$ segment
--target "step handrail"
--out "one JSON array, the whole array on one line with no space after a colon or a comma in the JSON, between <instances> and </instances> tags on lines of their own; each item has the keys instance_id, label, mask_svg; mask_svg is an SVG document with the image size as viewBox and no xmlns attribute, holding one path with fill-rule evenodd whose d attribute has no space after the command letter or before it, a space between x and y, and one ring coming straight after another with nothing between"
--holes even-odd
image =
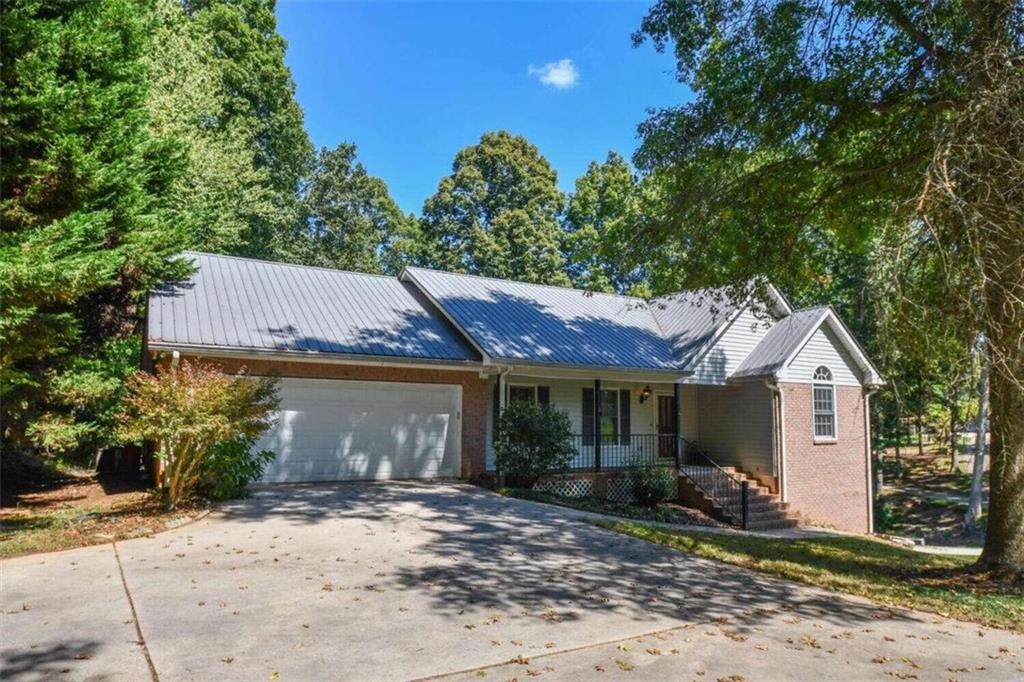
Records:
<instances>
[{"instance_id":1,"label":"step handrail","mask_svg":"<svg viewBox=\"0 0 1024 682\"><path fill-rule=\"evenodd\" d=\"M744 477L737 476L726 471L705 452L697 443L681 437L684 455L678 472L684 476L710 499L717 504L743 529L747 529L749 514L749 481Z\"/></svg>"}]
</instances>

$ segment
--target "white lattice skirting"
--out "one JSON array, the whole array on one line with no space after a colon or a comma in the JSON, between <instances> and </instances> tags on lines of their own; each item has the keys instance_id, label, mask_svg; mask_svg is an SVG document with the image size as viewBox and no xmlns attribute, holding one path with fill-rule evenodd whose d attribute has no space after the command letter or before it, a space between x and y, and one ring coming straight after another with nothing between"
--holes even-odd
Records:
<instances>
[{"instance_id":1,"label":"white lattice skirting","mask_svg":"<svg viewBox=\"0 0 1024 682\"><path fill-rule=\"evenodd\" d=\"M533 488L534 490L551 494L563 497L587 497L592 495L594 491L592 480L568 478L569 479L551 480L536 483Z\"/></svg>"}]
</instances>

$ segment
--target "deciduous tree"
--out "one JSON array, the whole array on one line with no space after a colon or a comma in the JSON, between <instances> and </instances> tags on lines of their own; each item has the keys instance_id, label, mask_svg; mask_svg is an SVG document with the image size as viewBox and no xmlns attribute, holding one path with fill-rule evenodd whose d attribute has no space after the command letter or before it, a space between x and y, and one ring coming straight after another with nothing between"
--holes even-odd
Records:
<instances>
[{"instance_id":1,"label":"deciduous tree","mask_svg":"<svg viewBox=\"0 0 1024 682\"><path fill-rule=\"evenodd\" d=\"M459 151L453 164L452 174L442 179L436 193L425 202L422 219L423 245L419 260L422 264L446 270L550 284L569 284L560 250L562 233L559 220L563 207L564 197L557 187L557 175L538 150L523 137L501 131L484 134L479 143Z\"/></svg>"},{"instance_id":2,"label":"deciduous tree","mask_svg":"<svg viewBox=\"0 0 1024 682\"><path fill-rule=\"evenodd\" d=\"M940 275L905 287L900 266L889 292L901 296L916 319L958 316L968 337L984 332L991 362L991 518L980 565L1013 575L1024 573L1024 378L1024 5L1012 2L876 2L797 0L766 2L661 2L648 13L635 39L674 49L679 78L693 86L698 97L689 104L656 112L640 127L644 142L635 160L642 169L657 172L664 182L666 203L650 230L658 241L686 245L672 249L677 272L704 285L711 276L743 279L763 272L785 288L799 288L815 278L815 246L822 235L859 247L890 232L899 264L932 258ZM904 337L931 334L930 326L900 326Z\"/></svg>"}]
</instances>

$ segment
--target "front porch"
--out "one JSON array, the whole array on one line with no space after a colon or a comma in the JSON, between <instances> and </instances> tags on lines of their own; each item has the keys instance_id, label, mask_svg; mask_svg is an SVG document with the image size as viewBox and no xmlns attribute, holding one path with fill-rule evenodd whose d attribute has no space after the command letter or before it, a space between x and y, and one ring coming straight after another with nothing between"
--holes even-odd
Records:
<instances>
[{"instance_id":1,"label":"front porch","mask_svg":"<svg viewBox=\"0 0 1024 682\"><path fill-rule=\"evenodd\" d=\"M783 508L769 497L778 492L773 427L774 408L772 393L760 384L698 385L644 376L618 376L595 378L514 374L494 376L488 418L487 469L495 473L493 450L494 424L503 406L516 399L544 403L566 413L572 426L575 455L564 469L553 472L541 485L553 493L625 501L631 497L628 470L643 465L667 467L679 475L678 498L684 505L696 507L745 528L755 511L777 511Z\"/></svg>"}]
</instances>

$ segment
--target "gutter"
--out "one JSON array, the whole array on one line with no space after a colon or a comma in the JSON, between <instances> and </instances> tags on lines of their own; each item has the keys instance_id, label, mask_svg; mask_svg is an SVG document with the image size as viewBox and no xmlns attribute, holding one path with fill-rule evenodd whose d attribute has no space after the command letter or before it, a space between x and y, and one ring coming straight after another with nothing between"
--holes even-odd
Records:
<instances>
[{"instance_id":1,"label":"gutter","mask_svg":"<svg viewBox=\"0 0 1024 682\"><path fill-rule=\"evenodd\" d=\"M777 378L764 378L763 382L766 388L778 396L779 414L778 438L779 450L779 486L780 498L782 502L786 502L788 498L786 467L785 410L785 406L784 395L777 382Z\"/></svg>"},{"instance_id":2,"label":"gutter","mask_svg":"<svg viewBox=\"0 0 1024 682\"><path fill-rule=\"evenodd\" d=\"M379 367L402 367L426 369L440 369L460 371L480 370L484 364L475 360L449 360L425 358L410 359L401 357L378 356L271 349L259 349L204 345L176 344L157 342L149 342L148 349L152 352L171 352L173 357L181 354L238 359L288 361L327 364L357 365Z\"/></svg>"}]
</instances>

